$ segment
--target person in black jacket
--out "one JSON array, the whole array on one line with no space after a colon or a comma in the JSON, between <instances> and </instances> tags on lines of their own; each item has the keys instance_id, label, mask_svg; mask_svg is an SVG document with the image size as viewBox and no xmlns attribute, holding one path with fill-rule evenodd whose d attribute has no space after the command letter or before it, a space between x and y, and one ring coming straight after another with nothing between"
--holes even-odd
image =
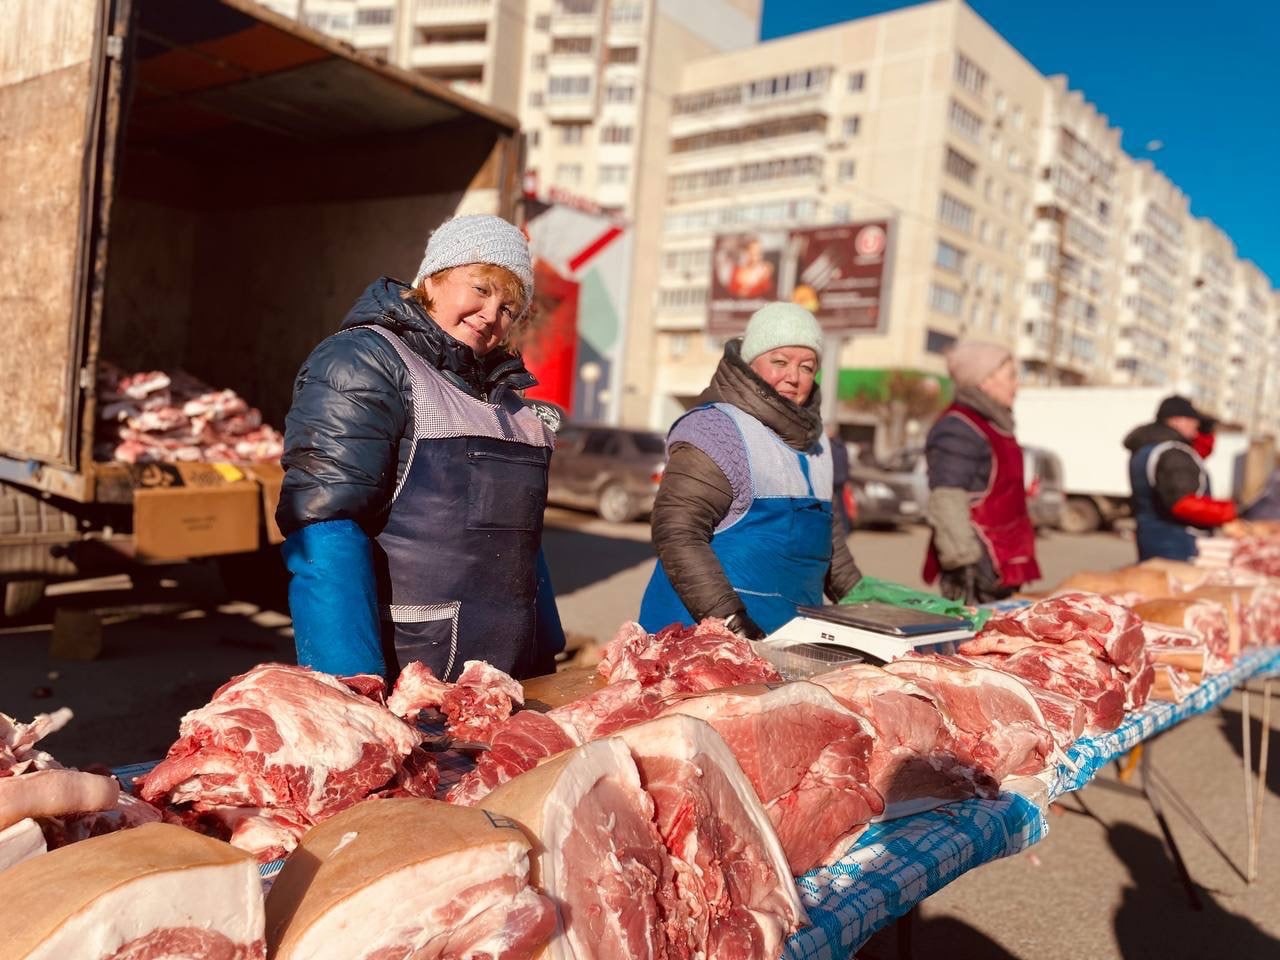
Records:
<instances>
[{"instance_id":1,"label":"person in black jacket","mask_svg":"<svg viewBox=\"0 0 1280 960\"><path fill-rule=\"evenodd\" d=\"M1124 440L1124 445L1131 453L1129 469L1136 523L1139 560L1162 558L1186 561L1197 555L1196 539L1237 518L1232 501L1212 498L1208 471L1196 446L1198 441L1205 450L1202 427L1206 419L1185 396L1171 395L1160 402L1155 422L1134 429Z\"/></svg>"},{"instance_id":2,"label":"person in black jacket","mask_svg":"<svg viewBox=\"0 0 1280 960\"><path fill-rule=\"evenodd\" d=\"M533 273L527 241L515 226L493 216L465 216L446 222L432 235L413 285L383 277L371 283L334 334L315 347L297 376L286 428L283 486L277 516L284 543L298 663L336 674L376 673L392 677L409 661L423 661L442 679L455 679L468 659L484 660L518 678L550 671L559 628L548 573L539 553L553 431L517 393L535 383L518 356L503 346L533 299ZM552 636L539 643L539 627Z\"/></svg>"}]
</instances>

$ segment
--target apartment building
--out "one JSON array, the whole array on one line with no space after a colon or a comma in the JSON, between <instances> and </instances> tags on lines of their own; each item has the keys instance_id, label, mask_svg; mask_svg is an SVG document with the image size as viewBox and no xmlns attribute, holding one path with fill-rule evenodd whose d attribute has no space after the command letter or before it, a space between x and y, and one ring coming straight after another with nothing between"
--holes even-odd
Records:
<instances>
[{"instance_id":1,"label":"apartment building","mask_svg":"<svg viewBox=\"0 0 1280 960\"><path fill-rule=\"evenodd\" d=\"M1188 275L1188 235L1192 221L1187 197L1148 161L1128 162L1122 161L1124 205L1120 290L1116 311L1115 360L1111 374L1112 382L1120 385L1173 386L1182 331L1184 306L1190 283Z\"/></svg>"},{"instance_id":2,"label":"apartment building","mask_svg":"<svg viewBox=\"0 0 1280 960\"><path fill-rule=\"evenodd\" d=\"M1018 345L1024 380L1052 384L1108 383L1111 377L1117 328L1117 307L1125 221L1120 134L1079 92L1068 89L1066 77L1056 76L1044 83L1044 119L1035 166L1034 215L1024 273L1023 323Z\"/></svg>"},{"instance_id":3,"label":"apartment building","mask_svg":"<svg viewBox=\"0 0 1280 960\"><path fill-rule=\"evenodd\" d=\"M717 233L889 219L892 266L881 330L855 335L843 346L839 368L908 368L941 375L945 368L942 352L965 332L1016 342L1022 262L1033 217L1032 176L1044 103L1043 80L1034 68L963 4L943 1L772 41L748 50L713 56L685 65L673 107L659 250L648 266L652 280L637 278L636 291L648 297L653 323L634 322L632 355L653 357L646 371L652 378L647 409L630 408L631 417L661 426L685 408L706 384L721 352L721 339L704 333L712 243ZM637 221L659 217L659 210L640 209Z\"/></svg>"},{"instance_id":4,"label":"apartment building","mask_svg":"<svg viewBox=\"0 0 1280 960\"><path fill-rule=\"evenodd\" d=\"M1268 407L1266 400L1268 380L1280 381L1280 371L1275 368L1280 357L1277 353L1277 335L1280 331L1280 317L1275 310L1275 296L1268 277L1252 262L1237 263L1227 345L1227 373L1219 413L1226 420L1256 432L1280 419L1280 413L1274 405Z\"/></svg>"}]
</instances>

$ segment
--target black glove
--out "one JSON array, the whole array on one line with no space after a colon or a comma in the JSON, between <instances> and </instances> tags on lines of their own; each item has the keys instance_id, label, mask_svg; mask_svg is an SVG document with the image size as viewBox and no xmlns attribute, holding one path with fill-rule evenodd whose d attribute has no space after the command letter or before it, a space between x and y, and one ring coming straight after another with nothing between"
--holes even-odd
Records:
<instances>
[{"instance_id":1,"label":"black glove","mask_svg":"<svg viewBox=\"0 0 1280 960\"><path fill-rule=\"evenodd\" d=\"M731 632L747 640L762 640L767 634L758 626L744 609L731 615L725 619L725 627Z\"/></svg>"},{"instance_id":2,"label":"black glove","mask_svg":"<svg viewBox=\"0 0 1280 960\"><path fill-rule=\"evenodd\" d=\"M941 574L939 588L943 597L949 600L958 601L972 606L977 603L979 573L977 564L970 564L961 567L945 570Z\"/></svg>"}]
</instances>

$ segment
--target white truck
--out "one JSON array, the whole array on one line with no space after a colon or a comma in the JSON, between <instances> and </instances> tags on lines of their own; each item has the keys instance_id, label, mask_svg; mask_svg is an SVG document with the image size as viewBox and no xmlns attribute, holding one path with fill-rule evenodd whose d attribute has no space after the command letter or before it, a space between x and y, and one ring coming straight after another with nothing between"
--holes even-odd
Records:
<instances>
[{"instance_id":1,"label":"white truck","mask_svg":"<svg viewBox=\"0 0 1280 960\"><path fill-rule=\"evenodd\" d=\"M1167 387L1025 387L1020 390L1014 405L1018 440L1025 446L1043 447L1057 454L1063 467L1062 485L1067 499L1062 515L1062 530L1075 533L1097 530L1129 514L1131 490L1128 475L1129 451L1122 445L1126 435L1137 426L1152 421L1161 399L1173 392ZM1241 497L1245 459L1250 443L1247 435L1220 427L1214 452L1207 462L1215 497Z\"/></svg>"}]
</instances>

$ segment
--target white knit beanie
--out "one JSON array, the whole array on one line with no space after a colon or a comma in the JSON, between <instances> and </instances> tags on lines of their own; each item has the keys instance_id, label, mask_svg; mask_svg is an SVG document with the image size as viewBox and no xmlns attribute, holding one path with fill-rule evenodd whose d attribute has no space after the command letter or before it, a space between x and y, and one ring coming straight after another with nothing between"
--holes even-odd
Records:
<instances>
[{"instance_id":1,"label":"white knit beanie","mask_svg":"<svg viewBox=\"0 0 1280 960\"><path fill-rule=\"evenodd\" d=\"M808 347L821 357L823 346L823 336L816 319L810 311L799 305L788 302L773 302L759 309L750 317L740 351L743 361L749 364L762 354L781 347L791 346Z\"/></svg>"},{"instance_id":2,"label":"white knit beanie","mask_svg":"<svg viewBox=\"0 0 1280 960\"><path fill-rule=\"evenodd\" d=\"M523 291L526 309L532 303L534 287L533 267L528 242L520 229L502 218L491 215L467 215L450 219L439 226L430 236L423 259L412 284L416 288L424 278L449 268L473 264L487 264L499 266L511 272L519 281Z\"/></svg>"}]
</instances>

